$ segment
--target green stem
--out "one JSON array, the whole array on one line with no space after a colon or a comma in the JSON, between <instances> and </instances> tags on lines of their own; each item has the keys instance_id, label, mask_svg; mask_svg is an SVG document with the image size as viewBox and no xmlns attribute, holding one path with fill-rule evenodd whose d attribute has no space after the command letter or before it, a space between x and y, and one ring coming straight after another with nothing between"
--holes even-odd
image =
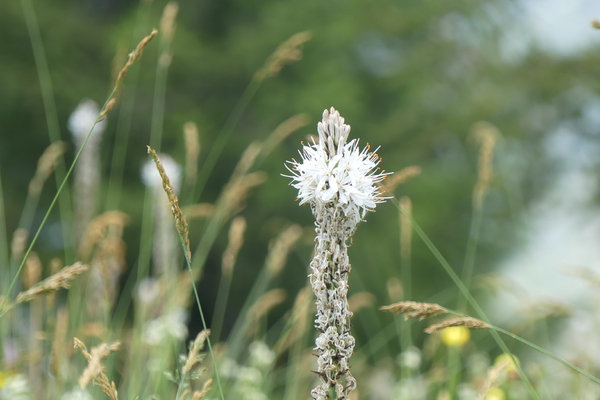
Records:
<instances>
[{"instance_id":1,"label":"green stem","mask_svg":"<svg viewBox=\"0 0 600 400\"><path fill-rule=\"evenodd\" d=\"M25 18L29 36L31 43L40 84L50 142L53 143L61 140L60 128L51 79L41 35L34 8L31 0L20 0ZM72 209L69 200L70 196L67 188L59 199L60 212L62 217L63 222L71 223L73 219ZM65 248L65 260L68 264L75 260L75 253L73 247L72 238L67 229L62 229L63 240ZM60 157L61 162L56 167L55 177L57 186L64 182L65 176L64 155Z\"/></svg>"}]
</instances>

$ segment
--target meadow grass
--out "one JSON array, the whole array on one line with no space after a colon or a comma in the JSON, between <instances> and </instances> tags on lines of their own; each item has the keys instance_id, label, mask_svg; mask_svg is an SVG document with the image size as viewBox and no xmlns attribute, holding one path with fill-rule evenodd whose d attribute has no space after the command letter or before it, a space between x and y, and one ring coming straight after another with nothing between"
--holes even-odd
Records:
<instances>
[{"instance_id":1,"label":"meadow grass","mask_svg":"<svg viewBox=\"0 0 600 400\"><path fill-rule=\"evenodd\" d=\"M226 337L223 327L238 255L251 228L241 215L246 197L267 178L257 167L288 136L308 123L309 117L303 113L281 123L265 141L250 143L214 204L199 203L208 180L241 117L265 79L274 78L285 65L302 58L302 46L312 38L309 32L298 33L282 44L257 71L227 119L201 169L197 170L201 142L194 123L185 124L187 196L180 201L174 179L163 165L160 152L168 70L175 31L176 3L168 3L161 24L162 34L155 31L141 40L115 75L114 86L71 165L66 169L52 85L31 0L21 0L40 80L51 145L40 161L10 245L6 229L2 185L0 180L0 262L7 267L1 269L0 332L4 363L0 367L0 399L192 399L307 399L317 380L312 325L314 306L309 280L296 295L292 308L277 322L267 321L270 311L284 300L288 293L275 285L291 252L307 238L306 229L294 224L287 226L275 237L230 334ZM359 324L355 327L373 332L365 343L358 343L350 366L359 386L349 397L376 399L483 399L492 400L536 398L582 398L600 393L600 380L591 373L520 336L494 325L471 293L482 214L498 132L490 124L478 124L473 130L481 145L479 177L473 192L473 212L461 278L413 217L409 197L394 198L394 187L421 173L416 165L399 172L382 187L399 211L401 276L388 282L389 305L383 309L418 319L452 316L423 328L428 335L424 341L416 340L420 322L396 318L380 328ZM138 73L134 65L157 34L160 38L148 152L156 166L164 198L148 186L144 198L140 248L135 270L130 270L124 281L134 295L124 297L117 286L124 271L123 229L129 217L118 210ZM108 116L117 102L121 104L104 211L88 223L77 247L69 229L63 229L64 257L43 265L33 249L54 207L58 204L63 225L74 226L77 216L73 215L70 179L96 124ZM411 247L415 232L461 292L455 311L437 303L413 303ZM197 286L211 250L229 224L229 243L224 252L212 326L207 325ZM163 269L154 269L153 213L162 208L172 214L172 231L166 230L164 238L180 244L186 268L180 268L175 254ZM501 337L509 337L574 371L559 392L552 385L553 376L534 370L542 363L514 355L514 346ZM361 292L349 297L349 309L360 317L377 312L373 293ZM38 204L43 185L52 173L56 177L58 190L46 209ZM189 309L199 312L203 328L187 345ZM190 241L188 220L202 217L205 228L195 247ZM134 37L139 37L149 22L148 2L141 2ZM42 207L46 210L40 226L33 231L32 215ZM476 329L492 335L494 349L487 346ZM131 81L128 90L120 91L125 75ZM391 342L399 342L400 351L390 354ZM498 360L491 363L488 353L502 353ZM591 380L593 386L580 381L580 376ZM383 353L389 356L372 361Z\"/></svg>"}]
</instances>

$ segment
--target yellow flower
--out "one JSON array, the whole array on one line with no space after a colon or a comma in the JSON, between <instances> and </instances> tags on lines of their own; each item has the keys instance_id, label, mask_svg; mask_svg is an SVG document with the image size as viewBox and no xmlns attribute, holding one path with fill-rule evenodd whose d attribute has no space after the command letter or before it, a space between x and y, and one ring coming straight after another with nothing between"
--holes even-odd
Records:
<instances>
[{"instance_id":1,"label":"yellow flower","mask_svg":"<svg viewBox=\"0 0 600 400\"><path fill-rule=\"evenodd\" d=\"M457 326L453 327L448 327L441 330L441 337L442 341L446 346L451 347L458 347L462 346L468 342L470 338L470 331L467 327L463 326Z\"/></svg>"},{"instance_id":2,"label":"yellow flower","mask_svg":"<svg viewBox=\"0 0 600 400\"><path fill-rule=\"evenodd\" d=\"M505 353L498 356L495 361L495 365L497 366L501 364L501 363L506 364L506 370L509 374L512 373L516 373L517 371L517 365L520 366L520 361L515 355L511 356L510 354ZM514 356L514 361L513 359ZM516 365L515 363L516 360Z\"/></svg>"},{"instance_id":3,"label":"yellow flower","mask_svg":"<svg viewBox=\"0 0 600 400\"><path fill-rule=\"evenodd\" d=\"M485 400L505 400L506 396L504 391L498 387L491 387L487 392L485 398Z\"/></svg>"},{"instance_id":4,"label":"yellow flower","mask_svg":"<svg viewBox=\"0 0 600 400\"><path fill-rule=\"evenodd\" d=\"M11 375L9 372L3 371L0 370L0 388L1 388L5 385L7 381L11 376Z\"/></svg>"}]
</instances>

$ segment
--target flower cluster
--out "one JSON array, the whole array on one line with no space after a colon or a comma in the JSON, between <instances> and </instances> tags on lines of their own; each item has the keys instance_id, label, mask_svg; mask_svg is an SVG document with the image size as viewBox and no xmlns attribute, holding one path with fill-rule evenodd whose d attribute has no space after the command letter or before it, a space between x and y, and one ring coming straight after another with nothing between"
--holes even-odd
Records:
<instances>
[{"instance_id":1,"label":"flower cluster","mask_svg":"<svg viewBox=\"0 0 600 400\"><path fill-rule=\"evenodd\" d=\"M377 203L383 202L386 198L382 197L378 184L388 175L383 172L379 172L378 165L380 161L377 154L369 152L369 145L360 151L357 138L347 143L350 127L344 123L344 119L334 107L323 112L323 119L318 125L319 141L310 145L305 145L300 153L302 158L301 163L294 160L290 161L288 168L293 175L288 177L293 179L291 186L299 190L298 197L301 205L308 203L313 206L315 214L319 213L324 207L333 206L341 208L345 216L357 223L364 218L366 212L374 210Z\"/></svg>"}]
</instances>

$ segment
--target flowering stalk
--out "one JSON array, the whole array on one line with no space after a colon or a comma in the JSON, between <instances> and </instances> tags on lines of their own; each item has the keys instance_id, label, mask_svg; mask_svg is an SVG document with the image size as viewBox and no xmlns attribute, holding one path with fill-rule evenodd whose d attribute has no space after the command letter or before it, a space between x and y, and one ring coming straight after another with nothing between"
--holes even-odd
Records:
<instances>
[{"instance_id":1,"label":"flowering stalk","mask_svg":"<svg viewBox=\"0 0 600 400\"><path fill-rule=\"evenodd\" d=\"M378 183L386 177L387 173L380 172L377 166L380 160L376 154L369 152L369 146L359 151L357 139L346 143L351 128L333 107L323 112L323 119L318 125L319 142L304 146L301 152L302 162L293 160L288 162L292 180L291 186L299 190L298 198L301 204L309 203L316 220L316 243L315 254L311 264L310 282L316 297L316 312L315 327L320 332L314 349L318 351L318 368L316 372L324 381L311 392L313 398L317 400L330 399L335 391L335 399L347 399L350 393L356 386L356 381L350 372L349 359L353 352L355 340L350 331L350 319L352 315L348 307L348 280L351 267L347 253L348 241L367 212L375 209L376 204L385 201L380 192Z\"/></svg>"}]
</instances>

